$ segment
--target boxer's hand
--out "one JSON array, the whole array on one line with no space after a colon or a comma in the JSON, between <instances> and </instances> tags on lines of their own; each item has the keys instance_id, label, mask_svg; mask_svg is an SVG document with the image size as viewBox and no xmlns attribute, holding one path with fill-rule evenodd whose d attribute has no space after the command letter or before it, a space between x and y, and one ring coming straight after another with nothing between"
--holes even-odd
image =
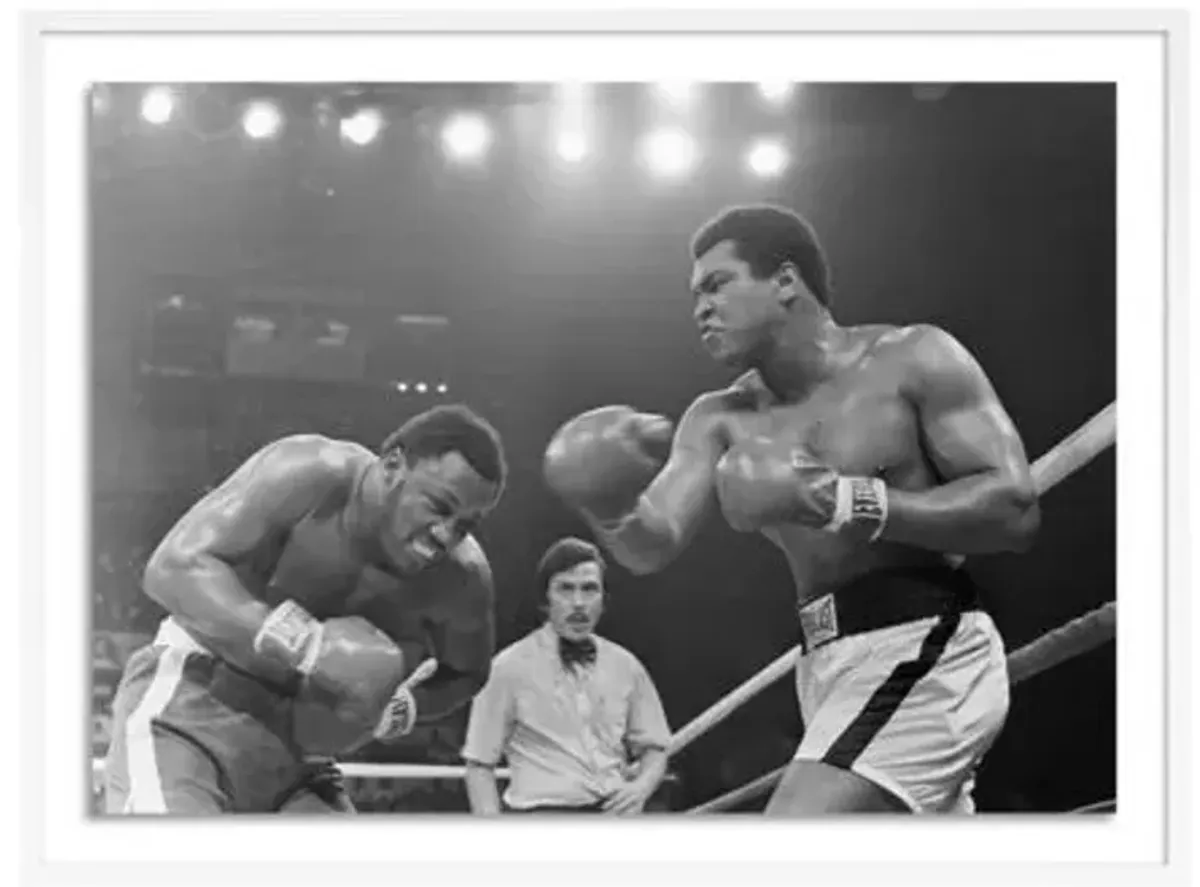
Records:
<instances>
[{"instance_id":1,"label":"boxer's hand","mask_svg":"<svg viewBox=\"0 0 1200 887\"><path fill-rule=\"evenodd\" d=\"M601 523L618 520L633 510L639 497L664 465L669 453L673 430L672 423L663 416L640 413L627 406L606 406L586 412L567 422L556 431L547 447L543 465L544 476L549 487L569 505L591 521Z\"/></svg>"},{"instance_id":2,"label":"boxer's hand","mask_svg":"<svg viewBox=\"0 0 1200 887\"><path fill-rule=\"evenodd\" d=\"M743 533L769 526L792 523L823 529L833 520L837 510L838 472L792 445L759 437L737 444L726 452L717 465L717 494L723 512L731 527Z\"/></svg>"},{"instance_id":3,"label":"boxer's hand","mask_svg":"<svg viewBox=\"0 0 1200 887\"><path fill-rule=\"evenodd\" d=\"M299 675L305 691L315 697L324 697L332 703L347 703L366 710L380 710L404 676L404 653L381 631L362 617L335 618L322 623L293 601L287 599L270 613L255 638L254 647L256 653L282 663Z\"/></svg>"}]
</instances>

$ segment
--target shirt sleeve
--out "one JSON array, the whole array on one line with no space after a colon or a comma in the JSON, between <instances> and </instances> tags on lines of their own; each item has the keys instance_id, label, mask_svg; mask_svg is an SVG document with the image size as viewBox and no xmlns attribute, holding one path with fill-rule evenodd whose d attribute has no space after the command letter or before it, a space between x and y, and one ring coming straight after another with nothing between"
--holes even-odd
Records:
<instances>
[{"instance_id":1,"label":"shirt sleeve","mask_svg":"<svg viewBox=\"0 0 1200 887\"><path fill-rule=\"evenodd\" d=\"M630 709L626 740L630 748L639 752L651 748L667 749L670 744L671 733L658 692L648 673L638 660L634 660L633 670L634 684L630 700Z\"/></svg>"},{"instance_id":2,"label":"shirt sleeve","mask_svg":"<svg viewBox=\"0 0 1200 887\"><path fill-rule=\"evenodd\" d=\"M465 742L461 753L464 760L471 761L488 766L496 766L504 752L515 721L515 689L511 666L506 668L504 663L493 663L488 681L472 701Z\"/></svg>"}]
</instances>

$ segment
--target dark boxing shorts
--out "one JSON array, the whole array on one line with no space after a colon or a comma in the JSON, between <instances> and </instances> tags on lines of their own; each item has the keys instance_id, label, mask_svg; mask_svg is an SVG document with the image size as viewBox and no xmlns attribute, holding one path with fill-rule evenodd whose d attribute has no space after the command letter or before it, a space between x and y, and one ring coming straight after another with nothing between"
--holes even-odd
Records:
<instances>
[{"instance_id":1,"label":"dark boxing shorts","mask_svg":"<svg viewBox=\"0 0 1200 887\"><path fill-rule=\"evenodd\" d=\"M291 741L293 701L289 695L215 658L168 618L152 644L135 652L128 662L114 700L112 738L105 764L105 811L109 814L154 814L201 815L233 812L350 812L354 811L333 762L307 761Z\"/></svg>"}]
</instances>

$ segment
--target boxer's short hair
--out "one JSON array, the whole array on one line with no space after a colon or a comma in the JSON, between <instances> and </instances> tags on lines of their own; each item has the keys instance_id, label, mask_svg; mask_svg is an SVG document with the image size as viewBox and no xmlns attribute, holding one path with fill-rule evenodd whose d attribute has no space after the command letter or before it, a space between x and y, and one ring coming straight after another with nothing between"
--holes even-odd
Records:
<instances>
[{"instance_id":1,"label":"boxer's short hair","mask_svg":"<svg viewBox=\"0 0 1200 887\"><path fill-rule=\"evenodd\" d=\"M784 207L770 204L750 204L727 207L703 224L692 237L691 254L695 260L723 241L733 241L738 258L747 263L753 276L761 280L775 274L787 261L795 265L804 283L822 305L829 307L831 296L830 273L826 256L812 225L797 213Z\"/></svg>"},{"instance_id":2,"label":"boxer's short hair","mask_svg":"<svg viewBox=\"0 0 1200 887\"><path fill-rule=\"evenodd\" d=\"M595 544L576 537L566 537L555 542L548 548L538 563L535 576L536 587L543 596L548 593L550 579L559 573L569 570L582 563L597 562L603 577L606 566L602 552Z\"/></svg>"},{"instance_id":3,"label":"boxer's short hair","mask_svg":"<svg viewBox=\"0 0 1200 887\"><path fill-rule=\"evenodd\" d=\"M507 474L507 464L500 435L491 424L464 404L438 406L421 413L407 421L386 438L381 447L381 453L385 455L398 449L403 452L410 463L425 458L436 458L450 452L458 452L483 479L503 488Z\"/></svg>"}]
</instances>

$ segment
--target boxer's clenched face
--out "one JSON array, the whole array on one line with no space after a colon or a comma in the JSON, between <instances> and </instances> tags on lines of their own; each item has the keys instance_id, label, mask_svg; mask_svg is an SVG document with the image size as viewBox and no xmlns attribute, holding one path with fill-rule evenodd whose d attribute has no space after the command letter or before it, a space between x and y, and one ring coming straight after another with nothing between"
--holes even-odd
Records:
<instances>
[{"instance_id":1,"label":"boxer's clenched face","mask_svg":"<svg viewBox=\"0 0 1200 887\"><path fill-rule=\"evenodd\" d=\"M436 564L454 549L495 504L499 493L497 485L482 478L458 452L450 452L440 456L418 460L411 465L404 464L402 456L391 457L391 467L386 469L391 483L387 498L388 506L382 530L381 544L388 558L401 572L414 573Z\"/></svg>"},{"instance_id":2,"label":"boxer's clenched face","mask_svg":"<svg viewBox=\"0 0 1200 887\"><path fill-rule=\"evenodd\" d=\"M603 572L601 566L593 561L588 561L556 574L549 581L547 591L547 608L549 621L557 634L569 640L582 640L592 635L603 610Z\"/></svg>"},{"instance_id":3,"label":"boxer's clenched face","mask_svg":"<svg viewBox=\"0 0 1200 887\"><path fill-rule=\"evenodd\" d=\"M705 348L718 362L737 367L746 367L762 357L771 344L773 333L787 320L787 306L794 296L788 288L792 279L789 275L777 275L761 280L754 277L748 264L739 258L734 241L722 241L695 260L691 280L691 290L694 300L693 314Z\"/></svg>"}]
</instances>

